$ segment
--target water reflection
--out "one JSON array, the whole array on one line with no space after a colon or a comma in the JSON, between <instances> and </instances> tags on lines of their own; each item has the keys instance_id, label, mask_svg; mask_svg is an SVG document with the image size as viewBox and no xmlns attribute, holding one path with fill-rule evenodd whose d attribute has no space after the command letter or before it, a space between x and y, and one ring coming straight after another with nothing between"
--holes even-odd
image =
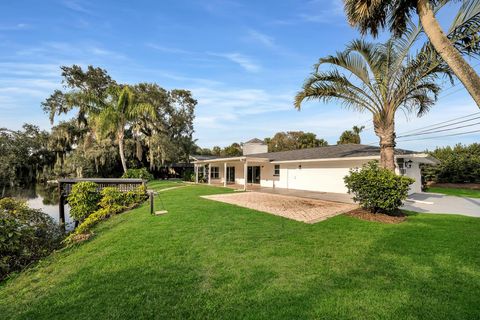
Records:
<instances>
[{"instance_id":1,"label":"water reflection","mask_svg":"<svg viewBox=\"0 0 480 320\"><path fill-rule=\"evenodd\" d=\"M4 196L25 200L28 206L32 208L39 209L53 218L58 222L59 220L59 209L58 205L59 201L58 185L48 185L38 184L23 188L13 189L6 190ZM71 229L73 222L69 214L70 209L67 203L65 206L65 218L67 226L67 229Z\"/></svg>"}]
</instances>

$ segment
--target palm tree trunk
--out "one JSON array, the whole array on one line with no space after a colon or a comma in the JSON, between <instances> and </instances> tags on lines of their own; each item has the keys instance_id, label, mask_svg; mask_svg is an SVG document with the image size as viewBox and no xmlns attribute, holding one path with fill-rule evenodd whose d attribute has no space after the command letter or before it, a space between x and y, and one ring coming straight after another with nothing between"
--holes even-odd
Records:
<instances>
[{"instance_id":1,"label":"palm tree trunk","mask_svg":"<svg viewBox=\"0 0 480 320\"><path fill-rule=\"evenodd\" d=\"M119 151L121 162L124 172L125 174L127 170L127 168L126 161L124 151L124 134L123 129L118 135Z\"/></svg>"},{"instance_id":2,"label":"palm tree trunk","mask_svg":"<svg viewBox=\"0 0 480 320\"><path fill-rule=\"evenodd\" d=\"M437 52L447 64L458 78L463 84L478 106L480 107L480 78L473 68L468 64L457 49L453 45L443 31L435 17L429 0L418 0L417 5L417 11L424 30L433 46Z\"/></svg>"},{"instance_id":3,"label":"palm tree trunk","mask_svg":"<svg viewBox=\"0 0 480 320\"><path fill-rule=\"evenodd\" d=\"M375 132L380 139L380 166L384 168L388 169L395 172L395 159L394 155L395 141L395 137L394 122L384 127L375 128Z\"/></svg>"}]
</instances>

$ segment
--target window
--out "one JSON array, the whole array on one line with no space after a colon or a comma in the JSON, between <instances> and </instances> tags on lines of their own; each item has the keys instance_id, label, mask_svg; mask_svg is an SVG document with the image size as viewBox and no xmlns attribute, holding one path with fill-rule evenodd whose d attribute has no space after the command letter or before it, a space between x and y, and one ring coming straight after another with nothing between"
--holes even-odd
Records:
<instances>
[{"instance_id":1,"label":"window","mask_svg":"<svg viewBox=\"0 0 480 320\"><path fill-rule=\"evenodd\" d=\"M280 176L280 165L274 165L274 176Z\"/></svg>"},{"instance_id":2,"label":"window","mask_svg":"<svg viewBox=\"0 0 480 320\"><path fill-rule=\"evenodd\" d=\"M405 166L403 162L399 162L398 165L398 167L400 175L402 175L402 176L406 174L406 170Z\"/></svg>"},{"instance_id":3,"label":"window","mask_svg":"<svg viewBox=\"0 0 480 320\"><path fill-rule=\"evenodd\" d=\"M219 179L219 167L211 167L211 178L214 179Z\"/></svg>"}]
</instances>

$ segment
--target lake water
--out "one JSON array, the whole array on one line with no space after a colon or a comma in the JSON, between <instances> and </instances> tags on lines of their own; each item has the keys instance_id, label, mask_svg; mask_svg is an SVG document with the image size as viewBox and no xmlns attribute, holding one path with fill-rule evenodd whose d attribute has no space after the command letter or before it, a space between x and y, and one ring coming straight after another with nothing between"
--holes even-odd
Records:
<instances>
[{"instance_id":1,"label":"lake water","mask_svg":"<svg viewBox=\"0 0 480 320\"><path fill-rule=\"evenodd\" d=\"M16 189L11 189L6 191L4 197L11 197L24 200L30 208L38 209L52 217L55 221L59 222L59 202L58 187L55 185L46 185L38 184L26 188ZM70 209L67 203L65 206L65 217L67 229L71 229L74 223L69 214Z\"/></svg>"}]
</instances>

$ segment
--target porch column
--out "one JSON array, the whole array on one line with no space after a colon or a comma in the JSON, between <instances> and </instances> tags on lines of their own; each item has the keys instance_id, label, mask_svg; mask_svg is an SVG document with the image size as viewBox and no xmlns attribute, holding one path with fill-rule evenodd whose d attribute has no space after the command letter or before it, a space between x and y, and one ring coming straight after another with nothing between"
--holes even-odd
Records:
<instances>
[{"instance_id":1,"label":"porch column","mask_svg":"<svg viewBox=\"0 0 480 320\"><path fill-rule=\"evenodd\" d=\"M211 163L208 163L208 183L210 186L211 182Z\"/></svg>"},{"instance_id":2,"label":"porch column","mask_svg":"<svg viewBox=\"0 0 480 320\"><path fill-rule=\"evenodd\" d=\"M248 168L248 163L245 159L244 168L244 191L248 190L247 189L247 184Z\"/></svg>"},{"instance_id":3,"label":"porch column","mask_svg":"<svg viewBox=\"0 0 480 320\"><path fill-rule=\"evenodd\" d=\"M199 169L197 164L194 164L195 178L195 183L198 184L199 176Z\"/></svg>"},{"instance_id":4,"label":"porch column","mask_svg":"<svg viewBox=\"0 0 480 320\"><path fill-rule=\"evenodd\" d=\"M225 162L224 165L224 187L227 187L227 162Z\"/></svg>"}]
</instances>

